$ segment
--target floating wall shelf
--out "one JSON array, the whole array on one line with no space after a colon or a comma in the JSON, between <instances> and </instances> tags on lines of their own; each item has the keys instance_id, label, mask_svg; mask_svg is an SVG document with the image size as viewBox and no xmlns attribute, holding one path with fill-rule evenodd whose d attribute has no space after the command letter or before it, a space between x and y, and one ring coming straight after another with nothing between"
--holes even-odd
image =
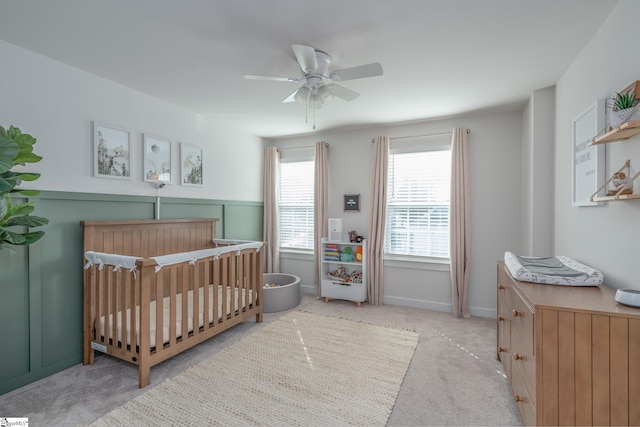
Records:
<instances>
[{"instance_id":1,"label":"floating wall shelf","mask_svg":"<svg viewBox=\"0 0 640 427\"><path fill-rule=\"evenodd\" d=\"M627 139L637 134L640 134L640 121L633 121L631 122L623 123L622 125L604 134L594 138L589 144L589 146Z\"/></svg>"}]
</instances>

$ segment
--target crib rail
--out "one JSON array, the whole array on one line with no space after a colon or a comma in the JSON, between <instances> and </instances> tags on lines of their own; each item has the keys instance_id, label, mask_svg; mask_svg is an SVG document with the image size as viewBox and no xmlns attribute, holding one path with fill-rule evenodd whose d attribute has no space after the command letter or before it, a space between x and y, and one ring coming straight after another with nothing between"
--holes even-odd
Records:
<instances>
[{"instance_id":1,"label":"crib rail","mask_svg":"<svg viewBox=\"0 0 640 427\"><path fill-rule=\"evenodd\" d=\"M227 250L216 255L189 261L183 261L160 266L153 258L142 258L135 261L135 268L119 268L117 264L101 263L88 263L85 270L83 364L93 364L95 349L139 365L141 388L148 384L150 367L255 315L257 323L262 321L262 255L257 244L250 248L240 244L228 246Z\"/></svg>"}]
</instances>

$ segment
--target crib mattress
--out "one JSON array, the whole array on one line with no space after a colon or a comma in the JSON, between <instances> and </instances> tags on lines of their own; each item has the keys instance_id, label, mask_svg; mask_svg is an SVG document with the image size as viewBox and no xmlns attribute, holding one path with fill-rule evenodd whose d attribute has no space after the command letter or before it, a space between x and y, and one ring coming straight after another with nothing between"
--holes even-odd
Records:
<instances>
[{"instance_id":1,"label":"crib mattress","mask_svg":"<svg viewBox=\"0 0 640 427\"><path fill-rule=\"evenodd\" d=\"M573 286L597 286L603 282L603 277L602 273L575 260L564 256L542 257L526 257L518 256L510 252L505 252L505 263L511 275L517 280L536 283L560 285Z\"/></svg>"},{"instance_id":2,"label":"crib mattress","mask_svg":"<svg viewBox=\"0 0 640 427\"><path fill-rule=\"evenodd\" d=\"M163 314L163 344L169 343L170 303L170 297L165 297L162 304ZM233 301L233 311L238 311L238 289L227 286L226 295L226 315L231 314L231 307ZM176 294L176 319L175 330L177 339L182 336L182 293ZM156 346L156 301L152 301L150 309L151 328L150 345L152 349ZM188 291L188 323L187 328L189 333L193 331L193 291ZM199 327L204 326L204 288L199 288L199 306L198 317ZM115 326L117 341L122 343L122 312L118 312L117 317L117 323ZM126 341L127 345L131 345L131 310L127 308L126 313L127 336ZM210 284L209 291L209 314L208 319L213 319L213 304L214 286ZM218 285L218 314L223 313L222 303L223 295L223 285ZM136 345L139 345L139 305L136 308ZM105 317L101 315L100 322L100 336L105 338ZM109 322L111 326L109 333L109 339L113 341L113 330L114 328L113 315L109 314ZM243 288L242 293L242 308L245 308L245 298L246 292ZM251 305L253 301L252 290L249 290L249 299Z\"/></svg>"}]
</instances>

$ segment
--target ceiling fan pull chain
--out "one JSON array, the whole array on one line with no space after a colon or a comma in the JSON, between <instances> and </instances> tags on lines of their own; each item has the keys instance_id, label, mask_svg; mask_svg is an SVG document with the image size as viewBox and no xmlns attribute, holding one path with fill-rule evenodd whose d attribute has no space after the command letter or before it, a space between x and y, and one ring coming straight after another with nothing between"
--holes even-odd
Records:
<instances>
[{"instance_id":1,"label":"ceiling fan pull chain","mask_svg":"<svg viewBox=\"0 0 640 427\"><path fill-rule=\"evenodd\" d=\"M313 99L313 127L314 131L316 129L315 120L315 114L316 110L315 105L315 96Z\"/></svg>"}]
</instances>

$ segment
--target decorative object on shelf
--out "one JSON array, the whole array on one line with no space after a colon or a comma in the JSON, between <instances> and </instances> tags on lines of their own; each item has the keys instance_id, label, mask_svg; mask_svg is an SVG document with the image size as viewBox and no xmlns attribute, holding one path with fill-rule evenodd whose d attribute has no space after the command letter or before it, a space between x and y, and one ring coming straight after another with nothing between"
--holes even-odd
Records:
<instances>
[{"instance_id":1,"label":"decorative object on shelf","mask_svg":"<svg viewBox=\"0 0 640 427\"><path fill-rule=\"evenodd\" d=\"M638 97L640 94L640 81L636 81L621 91L616 93L610 100L611 104L610 115L610 125L609 129L613 129L618 127L625 123L640 120L640 101Z\"/></svg>"},{"instance_id":2,"label":"decorative object on shelf","mask_svg":"<svg viewBox=\"0 0 640 427\"><path fill-rule=\"evenodd\" d=\"M12 205L11 193L27 197L39 195L39 190L22 190L16 187L24 181L34 181L40 177L39 173L13 171L14 166L38 162L43 158L33 153L33 146L36 142L35 138L28 134L21 133L21 129L11 126L6 130L0 125L0 253L4 252L10 255L16 253L12 246L27 246L36 242L44 235L44 231L31 231L30 229L48 224L48 219L41 217L30 215L35 209L32 201ZM20 231L21 227L28 227L27 232Z\"/></svg>"},{"instance_id":3,"label":"decorative object on shelf","mask_svg":"<svg viewBox=\"0 0 640 427\"><path fill-rule=\"evenodd\" d=\"M626 172L618 172L613 175L612 185L612 189L607 192L607 196L612 196L618 194L633 194L633 183L625 173Z\"/></svg>"},{"instance_id":4,"label":"decorative object on shelf","mask_svg":"<svg viewBox=\"0 0 640 427\"><path fill-rule=\"evenodd\" d=\"M364 237L358 234L359 233L355 230L353 230L349 232L349 239L351 243L361 243L364 239Z\"/></svg>"},{"instance_id":5,"label":"decorative object on shelf","mask_svg":"<svg viewBox=\"0 0 640 427\"><path fill-rule=\"evenodd\" d=\"M344 195L344 211L360 211L360 196L359 194L357 195Z\"/></svg>"},{"instance_id":6,"label":"decorative object on shelf","mask_svg":"<svg viewBox=\"0 0 640 427\"><path fill-rule=\"evenodd\" d=\"M633 181L640 175L639 171L630 178L630 160L626 160L623 166L618 170L600 187L593 193L589 199L596 202L616 200L635 199L640 198L640 194L633 194ZM598 194L611 184L614 189L607 191L606 196L598 196Z\"/></svg>"},{"instance_id":7,"label":"decorative object on shelf","mask_svg":"<svg viewBox=\"0 0 640 427\"><path fill-rule=\"evenodd\" d=\"M591 145L592 140L605 128L605 99L598 99L574 119L572 129L573 133L572 182L572 206L595 206L600 203L590 197L596 189L604 183L605 177L605 147L601 145Z\"/></svg>"},{"instance_id":8,"label":"decorative object on shelf","mask_svg":"<svg viewBox=\"0 0 640 427\"><path fill-rule=\"evenodd\" d=\"M363 256L363 250L362 246L358 246L355 251L354 253L355 253L356 262L362 262Z\"/></svg>"},{"instance_id":9,"label":"decorative object on shelf","mask_svg":"<svg viewBox=\"0 0 640 427\"><path fill-rule=\"evenodd\" d=\"M131 159L130 134L129 130L96 122L93 123L94 131L93 139L94 151L94 177L100 177L122 179L131 179Z\"/></svg>"},{"instance_id":10,"label":"decorative object on shelf","mask_svg":"<svg viewBox=\"0 0 640 427\"><path fill-rule=\"evenodd\" d=\"M346 247L342 249L340 256L340 260L343 262L354 262L355 260L355 254L353 253L353 249L350 247Z\"/></svg>"}]
</instances>

